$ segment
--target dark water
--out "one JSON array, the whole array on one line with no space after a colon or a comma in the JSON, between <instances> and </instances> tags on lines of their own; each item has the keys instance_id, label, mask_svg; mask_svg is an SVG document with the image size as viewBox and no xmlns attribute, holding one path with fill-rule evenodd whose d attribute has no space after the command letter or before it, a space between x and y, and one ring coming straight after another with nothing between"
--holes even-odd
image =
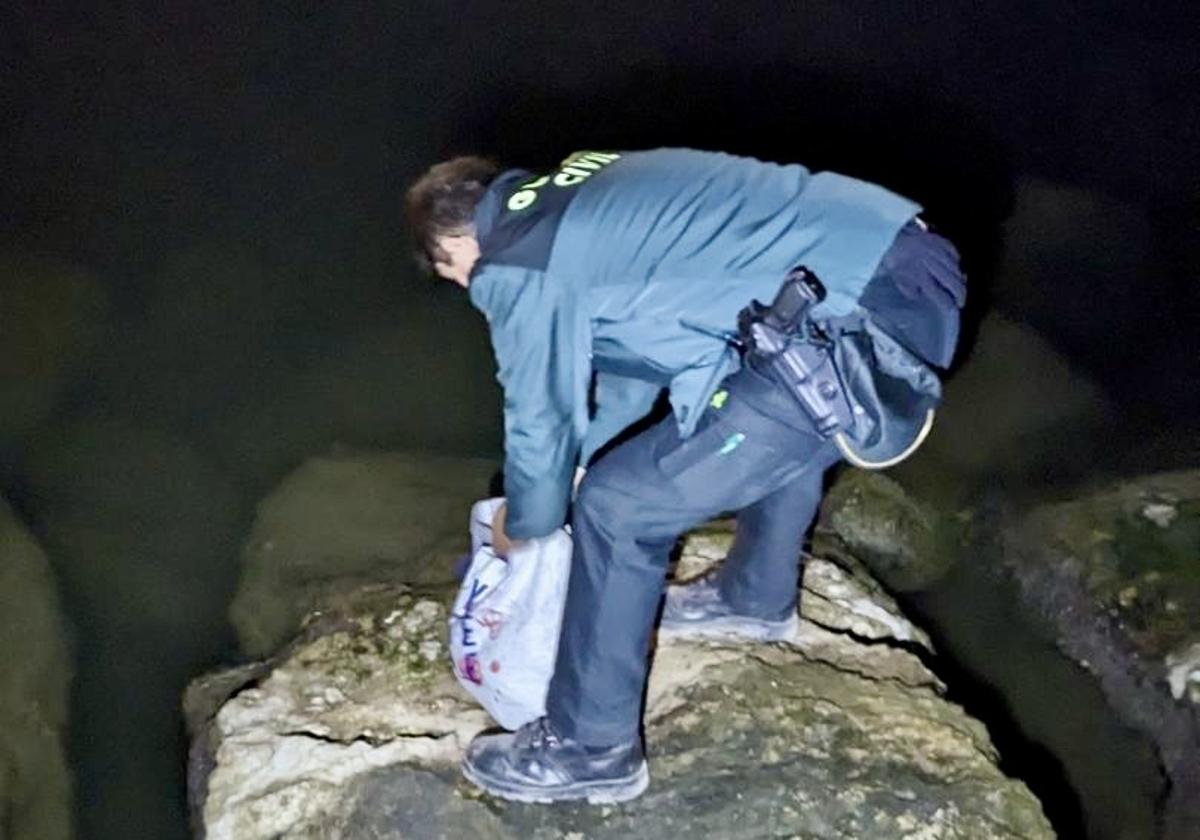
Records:
<instances>
[{"instance_id":1,"label":"dark water","mask_svg":"<svg viewBox=\"0 0 1200 840\"><path fill-rule=\"evenodd\" d=\"M1153 840L1157 835L1156 805L1165 784L1150 742L1118 721L1109 710L1094 678L1060 654L1018 609L1014 590L981 564L981 558L967 556L932 590L908 599L905 608L931 635L940 656L936 667L950 687L950 698L985 723L1001 755L1001 767L1008 775L1023 779L1039 799L1060 837L1099 840Z\"/></svg>"}]
</instances>

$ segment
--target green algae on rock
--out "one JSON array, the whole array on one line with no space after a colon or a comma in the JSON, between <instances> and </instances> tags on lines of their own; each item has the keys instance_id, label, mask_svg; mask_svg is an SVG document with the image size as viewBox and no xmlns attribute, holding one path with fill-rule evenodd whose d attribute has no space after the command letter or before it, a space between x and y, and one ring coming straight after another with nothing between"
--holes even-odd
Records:
<instances>
[{"instance_id":1,"label":"green algae on rock","mask_svg":"<svg viewBox=\"0 0 1200 840\"><path fill-rule=\"evenodd\" d=\"M927 589L946 573L957 559L961 529L955 520L942 514L910 495L895 481L879 473L848 469L840 473L823 501L814 538L814 548L819 553L828 553L853 563L861 561L884 583L895 591L906 592Z\"/></svg>"},{"instance_id":2,"label":"green algae on rock","mask_svg":"<svg viewBox=\"0 0 1200 840\"><path fill-rule=\"evenodd\" d=\"M1125 725L1151 740L1167 781L1162 810L1162 837L1191 840L1200 821L1200 694L1193 686L1200 685L1200 470L1148 476L1122 482L1077 500L1041 506L1006 529L1003 552L1005 569L1019 584L1023 605L1047 627L1057 647L1095 677L1111 709Z\"/></svg>"},{"instance_id":3,"label":"green algae on rock","mask_svg":"<svg viewBox=\"0 0 1200 840\"><path fill-rule=\"evenodd\" d=\"M1200 471L1163 474L1128 482L1084 499L1045 506L1033 512L1020 528L1023 545L1040 544L1060 562L1073 568L1098 606L1117 618L1140 655L1157 660L1200 641Z\"/></svg>"}]
</instances>

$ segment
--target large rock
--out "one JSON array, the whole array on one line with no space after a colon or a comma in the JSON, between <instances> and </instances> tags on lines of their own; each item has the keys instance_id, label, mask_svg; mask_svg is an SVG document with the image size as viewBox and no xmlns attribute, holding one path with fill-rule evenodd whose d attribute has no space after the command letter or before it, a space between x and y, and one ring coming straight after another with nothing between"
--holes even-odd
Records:
<instances>
[{"instance_id":1,"label":"large rock","mask_svg":"<svg viewBox=\"0 0 1200 840\"><path fill-rule=\"evenodd\" d=\"M455 559L469 548L467 522L472 502L488 494L489 481L497 469L496 462L405 453L334 453L308 460L262 502L244 555L241 581L231 611L242 646L252 656L263 656L289 640L308 610L337 591L353 590L365 582L445 583L453 579Z\"/></svg>"},{"instance_id":2,"label":"large rock","mask_svg":"<svg viewBox=\"0 0 1200 840\"><path fill-rule=\"evenodd\" d=\"M1165 809L1165 837L1191 839L1200 823L1200 470L1157 475L1122 483L1090 496L1037 508L1005 534L1005 566L1019 584L1024 603L1049 626L1059 647L1095 676L1111 707L1125 723L1147 736L1155 744L1170 784Z\"/></svg>"},{"instance_id":3,"label":"large rock","mask_svg":"<svg viewBox=\"0 0 1200 840\"><path fill-rule=\"evenodd\" d=\"M392 583L360 588L311 612L298 640L267 663L199 680L188 694L194 741L194 801L209 840L269 838L650 837L971 838L1041 838L1053 836L1039 804L1022 784L1004 777L984 728L942 697L943 686L917 655L927 641L876 588L823 559L807 562L805 621L787 644L756 646L675 641L659 645L653 662L645 718L653 784L642 798L617 808L513 806L482 795L460 779L456 766L468 741L489 722L453 679L446 654L446 608L451 590L425 591ZM719 529L700 534L684 552L681 574L694 574L723 556L730 534Z\"/></svg>"},{"instance_id":4,"label":"large rock","mask_svg":"<svg viewBox=\"0 0 1200 840\"><path fill-rule=\"evenodd\" d=\"M70 653L56 586L45 554L0 498L0 648L4 660L0 672L0 836L14 840L53 840L72 837L72 783L66 761L65 740L68 721L68 695L71 676Z\"/></svg>"},{"instance_id":5,"label":"large rock","mask_svg":"<svg viewBox=\"0 0 1200 840\"><path fill-rule=\"evenodd\" d=\"M928 635L909 620L861 562L845 551L838 551L837 562L806 555L802 558L805 564L799 608L804 619L827 630L851 633L858 639L911 645L910 649L933 653L933 647ZM712 522L689 533L672 570L673 580L683 583L699 578L713 571L725 558L733 544L735 524L731 519ZM844 546L831 545L836 551Z\"/></svg>"},{"instance_id":6,"label":"large rock","mask_svg":"<svg viewBox=\"0 0 1200 840\"><path fill-rule=\"evenodd\" d=\"M5 253L0 255L0 384L0 454L29 436L48 417L73 378L78 375L104 333L108 297L96 278L75 266L52 259Z\"/></svg>"},{"instance_id":7,"label":"large rock","mask_svg":"<svg viewBox=\"0 0 1200 840\"><path fill-rule=\"evenodd\" d=\"M944 515L907 493L897 482L878 472L848 469L840 473L823 500L814 537L814 544L821 553L835 555L846 564L865 563L873 574L894 591L907 592L924 590L935 584L952 566L959 556L962 527L958 520Z\"/></svg>"}]
</instances>

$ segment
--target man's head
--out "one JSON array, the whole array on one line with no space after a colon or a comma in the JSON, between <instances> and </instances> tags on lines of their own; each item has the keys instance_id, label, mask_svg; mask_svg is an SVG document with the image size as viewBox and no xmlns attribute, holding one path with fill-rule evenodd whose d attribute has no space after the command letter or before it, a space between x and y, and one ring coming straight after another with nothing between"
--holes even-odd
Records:
<instances>
[{"instance_id":1,"label":"man's head","mask_svg":"<svg viewBox=\"0 0 1200 840\"><path fill-rule=\"evenodd\" d=\"M501 170L494 162L479 157L463 156L434 165L411 186L406 197L406 211L416 242L417 258L422 267L466 288L472 268L481 254L475 234L474 211L489 186Z\"/></svg>"}]
</instances>

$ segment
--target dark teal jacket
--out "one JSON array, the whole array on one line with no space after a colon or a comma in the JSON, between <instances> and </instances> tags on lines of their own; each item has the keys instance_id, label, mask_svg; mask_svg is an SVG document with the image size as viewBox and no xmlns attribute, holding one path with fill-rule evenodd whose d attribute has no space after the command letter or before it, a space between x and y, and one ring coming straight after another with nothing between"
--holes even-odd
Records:
<instances>
[{"instance_id":1,"label":"dark teal jacket","mask_svg":"<svg viewBox=\"0 0 1200 840\"><path fill-rule=\"evenodd\" d=\"M481 202L474 217L482 255L470 278L470 299L488 320L505 402L505 488L509 506L507 529L514 539L545 535L564 522L574 469L613 436L648 412L660 390L666 387L681 434L689 434L719 381L738 366L737 354L716 335L736 329L736 314L752 299L771 300L789 269L803 263L821 278L830 294L814 314L820 317L850 315L896 233L921 210L918 205L878 186L833 173L687 149L578 154L546 176L515 170L500 175ZM595 378L595 415L589 416L589 390Z\"/></svg>"}]
</instances>

